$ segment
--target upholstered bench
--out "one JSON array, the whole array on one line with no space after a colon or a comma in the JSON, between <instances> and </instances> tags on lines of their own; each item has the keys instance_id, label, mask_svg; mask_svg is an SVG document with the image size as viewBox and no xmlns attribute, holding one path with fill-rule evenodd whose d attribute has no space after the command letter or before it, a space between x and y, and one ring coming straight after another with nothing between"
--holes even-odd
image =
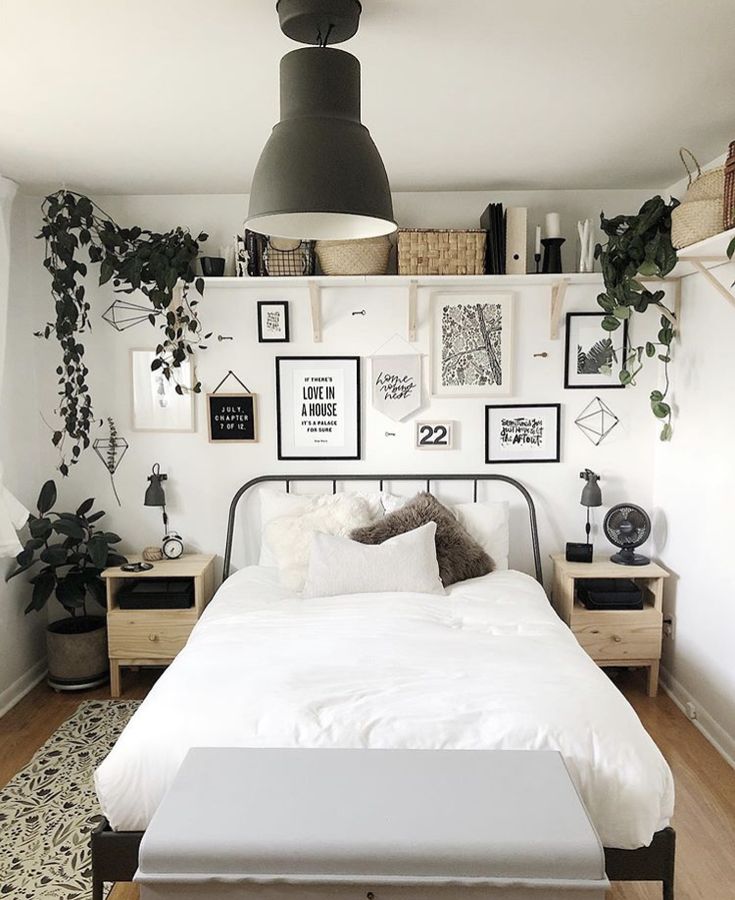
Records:
<instances>
[{"instance_id":1,"label":"upholstered bench","mask_svg":"<svg viewBox=\"0 0 735 900\"><path fill-rule=\"evenodd\" d=\"M360 750L192 749L142 838L137 876L142 900L255 900L322 900L326 896L340 900L452 900L461 896L510 900L602 900L608 887L601 844L559 754L553 752Z\"/></svg>"}]
</instances>

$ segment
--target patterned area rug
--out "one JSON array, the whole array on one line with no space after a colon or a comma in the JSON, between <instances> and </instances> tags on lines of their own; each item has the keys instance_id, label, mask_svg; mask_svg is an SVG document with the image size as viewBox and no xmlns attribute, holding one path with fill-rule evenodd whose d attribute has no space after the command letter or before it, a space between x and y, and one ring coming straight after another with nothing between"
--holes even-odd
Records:
<instances>
[{"instance_id":1,"label":"patterned area rug","mask_svg":"<svg viewBox=\"0 0 735 900\"><path fill-rule=\"evenodd\" d=\"M15 900L88 900L91 896L91 869L88 842L90 833L100 814L93 783L93 772L109 752L121 732L141 702L92 700L82 702L76 713L61 726L32 758L31 762L0 790L0 898L11 897Z\"/></svg>"}]
</instances>

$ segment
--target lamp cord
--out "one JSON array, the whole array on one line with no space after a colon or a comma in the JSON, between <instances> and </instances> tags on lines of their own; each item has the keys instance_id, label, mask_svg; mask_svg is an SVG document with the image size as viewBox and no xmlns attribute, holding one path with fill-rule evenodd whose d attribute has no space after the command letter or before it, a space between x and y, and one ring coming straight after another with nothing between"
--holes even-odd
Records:
<instances>
[{"instance_id":1,"label":"lamp cord","mask_svg":"<svg viewBox=\"0 0 735 900\"><path fill-rule=\"evenodd\" d=\"M329 38L334 28L334 24L330 23L327 30L325 35L322 38L321 29L318 30L317 40L319 48L326 48L328 44Z\"/></svg>"}]
</instances>

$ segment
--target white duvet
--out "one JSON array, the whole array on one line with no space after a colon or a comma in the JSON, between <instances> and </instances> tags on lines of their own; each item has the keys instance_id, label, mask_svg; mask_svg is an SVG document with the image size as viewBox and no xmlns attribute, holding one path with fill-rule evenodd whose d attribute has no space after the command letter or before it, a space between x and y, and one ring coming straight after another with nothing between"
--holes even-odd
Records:
<instances>
[{"instance_id":1,"label":"white duvet","mask_svg":"<svg viewBox=\"0 0 735 900\"><path fill-rule=\"evenodd\" d=\"M570 632L557 618L540 586L527 575L511 571L498 572L451 587L447 596L401 593L364 594L305 600L289 598L270 568L250 567L232 576L217 593L182 651L154 687L94 776L104 814L116 830L144 830L190 747L496 748L561 751L605 846L632 849L649 843L654 832L668 824L673 810L673 783L669 767L625 699L578 645Z\"/></svg>"}]
</instances>

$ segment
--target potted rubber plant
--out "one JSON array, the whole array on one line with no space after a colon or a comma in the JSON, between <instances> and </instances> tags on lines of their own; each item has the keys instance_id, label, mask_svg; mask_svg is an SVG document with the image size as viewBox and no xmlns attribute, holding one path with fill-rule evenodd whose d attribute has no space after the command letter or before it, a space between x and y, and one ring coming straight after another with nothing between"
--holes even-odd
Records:
<instances>
[{"instance_id":1,"label":"potted rubber plant","mask_svg":"<svg viewBox=\"0 0 735 900\"><path fill-rule=\"evenodd\" d=\"M28 524L30 536L16 559L17 567L7 575L7 580L31 571L32 596L25 612L42 611L53 594L68 615L47 624L48 682L55 690L76 690L93 687L106 682L108 675L108 663L105 615L95 611L95 604L103 609L106 605L106 589L101 574L106 567L127 562L126 558L110 548L121 540L117 534L101 530L97 525L104 516L104 511L93 511L94 499L87 499L73 513L56 511L57 490L54 482L50 479L42 486L37 503L37 515L31 515Z\"/></svg>"}]
</instances>

